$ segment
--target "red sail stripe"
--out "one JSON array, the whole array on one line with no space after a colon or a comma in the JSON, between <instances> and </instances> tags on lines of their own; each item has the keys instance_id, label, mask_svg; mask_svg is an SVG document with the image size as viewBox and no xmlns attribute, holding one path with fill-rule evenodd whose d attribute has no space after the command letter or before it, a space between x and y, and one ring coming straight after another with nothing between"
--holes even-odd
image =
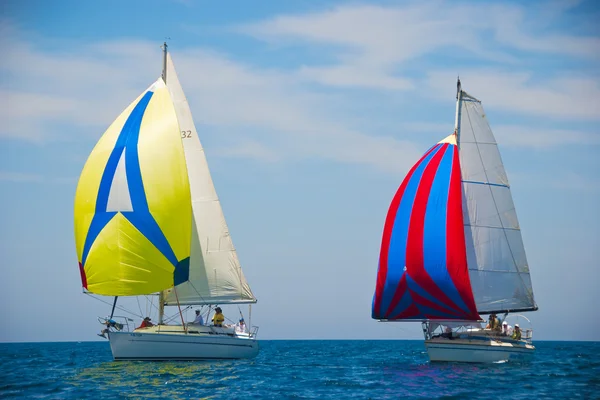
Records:
<instances>
[{"instance_id":1,"label":"red sail stripe","mask_svg":"<svg viewBox=\"0 0 600 400\"><path fill-rule=\"evenodd\" d=\"M434 297L456 312L460 312L460 308L456 306L452 300L436 285L424 268L423 245L423 235L425 215L428 199L433 181L440 163L449 144L444 144L431 160L426 167L418 187L411 215L408 234L406 252L407 270L412 279L427 292Z\"/></svg>"},{"instance_id":2,"label":"red sail stripe","mask_svg":"<svg viewBox=\"0 0 600 400\"><path fill-rule=\"evenodd\" d=\"M454 284L470 312L466 319L478 320L481 319L477 312L470 281L467 262L462 203L462 190L459 153L457 146L454 146L454 150L447 210L447 241L446 252L447 256L446 260L447 270Z\"/></svg>"},{"instance_id":3,"label":"red sail stripe","mask_svg":"<svg viewBox=\"0 0 600 400\"><path fill-rule=\"evenodd\" d=\"M457 317L464 318L465 316L464 312L457 313L457 312L441 306L439 304L435 303L420 295L414 291L409 289L409 291L414 302L419 305L422 305L440 312L441 313L448 314L452 317Z\"/></svg>"},{"instance_id":4,"label":"red sail stripe","mask_svg":"<svg viewBox=\"0 0 600 400\"><path fill-rule=\"evenodd\" d=\"M408 308L403 311L397 315L393 316L390 320L403 319L408 319L420 317L421 313L418 309L414 303L411 303Z\"/></svg>"},{"instance_id":5,"label":"red sail stripe","mask_svg":"<svg viewBox=\"0 0 600 400\"><path fill-rule=\"evenodd\" d=\"M375 314L380 314L380 310L388 269L388 261L389 247L392 233L397 212L406 187L414 172L425 158L438 146L436 145L427 151L418 162L414 164L401 184L394 197L389 208L384 227L382 238L378 274L377 273L376 292L374 306Z\"/></svg>"},{"instance_id":6,"label":"red sail stripe","mask_svg":"<svg viewBox=\"0 0 600 400\"><path fill-rule=\"evenodd\" d=\"M87 288L87 280L83 265L79 261L79 268L81 277L82 285L86 290Z\"/></svg>"}]
</instances>

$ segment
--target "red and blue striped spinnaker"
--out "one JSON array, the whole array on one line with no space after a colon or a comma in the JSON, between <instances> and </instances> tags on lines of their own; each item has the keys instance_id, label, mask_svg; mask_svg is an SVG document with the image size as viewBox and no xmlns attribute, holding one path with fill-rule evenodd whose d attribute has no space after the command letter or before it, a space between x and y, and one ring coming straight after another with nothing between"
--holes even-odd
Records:
<instances>
[{"instance_id":1,"label":"red and blue striped spinnaker","mask_svg":"<svg viewBox=\"0 0 600 400\"><path fill-rule=\"evenodd\" d=\"M480 320L473 297L467 265L462 206L462 192L459 154L454 134L430 149L411 169L400 186L391 203L384 226L375 294L372 307L372 318L391 320Z\"/></svg>"}]
</instances>

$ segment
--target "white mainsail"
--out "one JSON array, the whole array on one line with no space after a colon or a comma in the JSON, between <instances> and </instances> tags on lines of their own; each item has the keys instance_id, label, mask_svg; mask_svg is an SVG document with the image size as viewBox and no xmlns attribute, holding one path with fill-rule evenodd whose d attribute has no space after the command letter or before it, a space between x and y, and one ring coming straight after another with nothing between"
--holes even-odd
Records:
<instances>
[{"instance_id":1,"label":"white mainsail","mask_svg":"<svg viewBox=\"0 0 600 400\"><path fill-rule=\"evenodd\" d=\"M192 241L190 261L189 281L176 286L176 296L173 288L164 292L165 305L177 305L177 300L181 305L202 304L252 303L257 302L243 274L210 173L204 151L198 136L187 100L178 79L170 54L167 54L167 83L175 108L180 127L189 177L193 214Z\"/></svg>"},{"instance_id":2,"label":"white mainsail","mask_svg":"<svg viewBox=\"0 0 600 400\"><path fill-rule=\"evenodd\" d=\"M463 186L463 210L467 255L471 284L477 308L480 313L533 310L538 309L534 299L530 274L520 229L507 177L496 142L480 101L462 91L460 105L459 144Z\"/></svg>"}]
</instances>

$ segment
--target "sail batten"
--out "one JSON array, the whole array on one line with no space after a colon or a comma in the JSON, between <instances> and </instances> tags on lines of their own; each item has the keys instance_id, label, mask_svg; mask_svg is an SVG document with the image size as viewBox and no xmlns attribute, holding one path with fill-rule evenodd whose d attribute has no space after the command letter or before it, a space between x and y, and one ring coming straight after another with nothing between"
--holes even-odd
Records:
<instances>
[{"instance_id":1,"label":"sail batten","mask_svg":"<svg viewBox=\"0 0 600 400\"><path fill-rule=\"evenodd\" d=\"M188 102L179 81L171 56L167 53L166 68L168 79L167 85L174 103L175 111L178 118L189 178L193 217L192 226L191 253L189 267L189 280L176 286L177 299L172 289L165 290L165 304L170 305L181 304L187 305L216 304L234 304L255 303L256 300L243 274L211 176L205 154L196 129Z\"/></svg>"}]
</instances>

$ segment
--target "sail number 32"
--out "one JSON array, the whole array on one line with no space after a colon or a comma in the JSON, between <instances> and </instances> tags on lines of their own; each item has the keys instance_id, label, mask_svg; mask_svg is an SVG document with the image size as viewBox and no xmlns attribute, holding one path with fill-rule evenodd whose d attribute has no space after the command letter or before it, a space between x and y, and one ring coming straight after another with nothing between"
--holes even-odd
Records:
<instances>
[{"instance_id":1,"label":"sail number 32","mask_svg":"<svg viewBox=\"0 0 600 400\"><path fill-rule=\"evenodd\" d=\"M184 138L191 138L191 131L189 130L182 130L181 133L181 137Z\"/></svg>"}]
</instances>

